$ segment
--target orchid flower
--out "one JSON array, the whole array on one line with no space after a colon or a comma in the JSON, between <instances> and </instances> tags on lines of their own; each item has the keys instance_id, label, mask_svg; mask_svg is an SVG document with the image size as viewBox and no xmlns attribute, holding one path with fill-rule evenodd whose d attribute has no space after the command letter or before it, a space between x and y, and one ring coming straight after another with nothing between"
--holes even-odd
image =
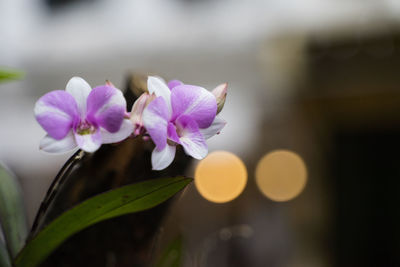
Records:
<instances>
[{"instance_id":1,"label":"orchid flower","mask_svg":"<svg viewBox=\"0 0 400 267\"><path fill-rule=\"evenodd\" d=\"M110 84L96 87L92 90L90 86L84 79L77 77L73 77L67 84L65 90L58 90L47 93L37 101L34 109L35 117L47 134L41 141L40 148L47 152L56 153L65 152L78 147L87 152L94 152L103 144L119 142L130 136L133 130L133 125L126 116L126 102L121 91Z\"/></svg>"},{"instance_id":2,"label":"orchid flower","mask_svg":"<svg viewBox=\"0 0 400 267\"><path fill-rule=\"evenodd\" d=\"M143 124L156 146L152 153L151 161L154 170L162 170L171 164L175 156L177 145L182 145L186 153L196 159L202 159L208 154L208 148L205 140L220 132L227 122L217 116L217 102L216 98L212 93L201 87L192 85L188 85L176 80L170 81L167 86L160 78L150 76L148 79L148 90L150 94L155 94L156 98L148 104L143 111L142 118Z\"/></svg>"}]
</instances>

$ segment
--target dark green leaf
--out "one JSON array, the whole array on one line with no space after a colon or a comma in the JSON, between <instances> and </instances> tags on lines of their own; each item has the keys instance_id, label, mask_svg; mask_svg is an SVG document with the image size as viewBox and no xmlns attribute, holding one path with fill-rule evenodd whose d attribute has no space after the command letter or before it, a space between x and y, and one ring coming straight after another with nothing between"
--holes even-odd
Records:
<instances>
[{"instance_id":1,"label":"dark green leaf","mask_svg":"<svg viewBox=\"0 0 400 267\"><path fill-rule=\"evenodd\" d=\"M171 197L182 189L192 181L192 178L177 177L175 178L163 178L155 179L123 187L104 193L87 200L62 214L47 226L32 239L24 248L15 261L15 267L32 267L36 266L41 262L56 248L65 240L82 229L101 221L129 213L137 212L154 207Z\"/></svg>"},{"instance_id":2,"label":"dark green leaf","mask_svg":"<svg viewBox=\"0 0 400 267\"><path fill-rule=\"evenodd\" d=\"M11 267L11 263L10 258L4 243L3 240L0 239L0 267Z\"/></svg>"},{"instance_id":3,"label":"dark green leaf","mask_svg":"<svg viewBox=\"0 0 400 267\"><path fill-rule=\"evenodd\" d=\"M19 186L14 177L4 168L0 164L0 219L8 250L13 258L14 258L24 245L28 232L22 196Z\"/></svg>"},{"instance_id":4,"label":"dark green leaf","mask_svg":"<svg viewBox=\"0 0 400 267\"><path fill-rule=\"evenodd\" d=\"M11 80L15 80L22 79L24 75L24 73L20 71L7 69L0 69L0 82L2 82Z\"/></svg>"},{"instance_id":5,"label":"dark green leaf","mask_svg":"<svg viewBox=\"0 0 400 267\"><path fill-rule=\"evenodd\" d=\"M182 238L180 235L179 237L169 244L162 254L160 259L155 266L158 267L180 267L182 262Z\"/></svg>"}]
</instances>

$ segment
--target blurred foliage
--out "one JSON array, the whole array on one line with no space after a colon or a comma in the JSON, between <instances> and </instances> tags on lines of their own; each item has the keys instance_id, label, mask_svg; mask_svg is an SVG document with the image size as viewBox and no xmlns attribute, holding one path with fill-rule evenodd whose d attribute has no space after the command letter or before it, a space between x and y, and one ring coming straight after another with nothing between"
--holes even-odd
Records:
<instances>
[{"instance_id":1,"label":"blurred foliage","mask_svg":"<svg viewBox=\"0 0 400 267\"><path fill-rule=\"evenodd\" d=\"M15 257L25 243L28 231L23 203L22 193L16 180L5 168L0 165L0 219L8 250L12 257Z\"/></svg>"},{"instance_id":2,"label":"blurred foliage","mask_svg":"<svg viewBox=\"0 0 400 267\"><path fill-rule=\"evenodd\" d=\"M24 73L24 72L18 70L14 70L2 68L0 68L0 83L1 83L13 80L18 80L23 78L25 74Z\"/></svg>"},{"instance_id":3,"label":"blurred foliage","mask_svg":"<svg viewBox=\"0 0 400 267\"><path fill-rule=\"evenodd\" d=\"M178 236L176 239L171 242L163 252L159 260L155 266L156 267L180 267L182 263L182 255L183 243L182 236Z\"/></svg>"},{"instance_id":4,"label":"blurred foliage","mask_svg":"<svg viewBox=\"0 0 400 267\"><path fill-rule=\"evenodd\" d=\"M0 267L10 267L12 266L10 260L10 258L8 254L7 250L3 241L3 240L0 239Z\"/></svg>"}]
</instances>

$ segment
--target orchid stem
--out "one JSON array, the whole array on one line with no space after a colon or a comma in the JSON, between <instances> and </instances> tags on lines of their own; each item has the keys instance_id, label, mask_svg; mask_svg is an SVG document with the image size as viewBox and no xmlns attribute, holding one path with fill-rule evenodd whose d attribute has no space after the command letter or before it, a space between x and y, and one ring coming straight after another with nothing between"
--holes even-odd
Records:
<instances>
[{"instance_id":1,"label":"orchid stem","mask_svg":"<svg viewBox=\"0 0 400 267\"><path fill-rule=\"evenodd\" d=\"M41 204L34 221L29 235L28 240L30 240L36 233L45 213L55 197L60 187L71 170L75 162L79 160L84 156L85 152L79 149L73 156L71 156L58 173L51 184L48 190L44 199Z\"/></svg>"}]
</instances>

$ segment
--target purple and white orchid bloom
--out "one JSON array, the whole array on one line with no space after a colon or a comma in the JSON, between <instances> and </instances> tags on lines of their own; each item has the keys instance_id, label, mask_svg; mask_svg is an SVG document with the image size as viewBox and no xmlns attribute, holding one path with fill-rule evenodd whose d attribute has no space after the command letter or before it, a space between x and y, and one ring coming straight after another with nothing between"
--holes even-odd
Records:
<instances>
[{"instance_id":1,"label":"purple and white orchid bloom","mask_svg":"<svg viewBox=\"0 0 400 267\"><path fill-rule=\"evenodd\" d=\"M208 148L205 140L220 132L227 122L217 116L217 103L216 98L212 93L201 87L192 85L188 85L176 80L170 81L167 86L160 78L150 76L148 79L148 90L150 94L155 94L156 98L144 109L142 118L143 124L156 146L152 153L152 166L154 170L161 170L169 166L172 162L175 156L177 145L182 145L186 153L196 159L202 159L208 154Z\"/></svg>"},{"instance_id":2,"label":"purple and white orchid bloom","mask_svg":"<svg viewBox=\"0 0 400 267\"><path fill-rule=\"evenodd\" d=\"M87 152L94 152L103 144L120 142L130 136L133 130L133 126L126 114L126 101L121 91L109 85L105 85L96 87L92 90L90 86L84 79L77 77L73 77L67 84L65 90L58 90L47 93L37 101L34 109L35 117L47 134L41 141L40 148L46 152L57 153L65 152L78 147Z\"/></svg>"}]
</instances>

